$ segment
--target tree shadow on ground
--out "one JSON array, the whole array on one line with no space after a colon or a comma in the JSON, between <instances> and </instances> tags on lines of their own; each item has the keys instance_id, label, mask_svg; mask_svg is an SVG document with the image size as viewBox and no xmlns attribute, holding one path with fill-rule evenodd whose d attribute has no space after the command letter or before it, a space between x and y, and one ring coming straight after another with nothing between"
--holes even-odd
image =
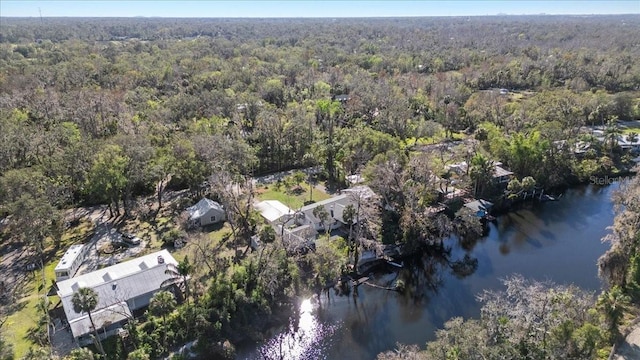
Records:
<instances>
[{"instance_id":1,"label":"tree shadow on ground","mask_svg":"<svg viewBox=\"0 0 640 360\"><path fill-rule=\"evenodd\" d=\"M343 182L331 182L327 181L325 184L325 192L329 194L334 194L338 193L343 189L347 188L346 184Z\"/></svg>"}]
</instances>

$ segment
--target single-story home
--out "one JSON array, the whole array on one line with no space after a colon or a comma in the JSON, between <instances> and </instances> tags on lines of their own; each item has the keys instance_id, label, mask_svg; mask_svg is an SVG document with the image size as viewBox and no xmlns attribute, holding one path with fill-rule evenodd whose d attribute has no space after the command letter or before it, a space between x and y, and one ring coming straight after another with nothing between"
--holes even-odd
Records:
<instances>
[{"instance_id":1,"label":"single-story home","mask_svg":"<svg viewBox=\"0 0 640 360\"><path fill-rule=\"evenodd\" d=\"M342 194L337 196L318 202L304 206L295 214L295 222L299 225L312 225L316 231L324 231L328 229L331 230L336 229L345 224L346 222L343 217L343 211L347 205L354 203L350 194ZM314 210L319 207L323 207L328 217L325 223L314 213Z\"/></svg>"},{"instance_id":2,"label":"single-story home","mask_svg":"<svg viewBox=\"0 0 640 360\"><path fill-rule=\"evenodd\" d=\"M345 103L350 100L350 96L346 94L341 94L332 96L332 101L338 101L342 103Z\"/></svg>"},{"instance_id":3,"label":"single-story home","mask_svg":"<svg viewBox=\"0 0 640 360\"><path fill-rule=\"evenodd\" d=\"M222 205L214 201L207 198L203 198L196 204L186 209L189 215L189 221L190 225L198 227L218 223L226 220L226 214Z\"/></svg>"},{"instance_id":4,"label":"single-story home","mask_svg":"<svg viewBox=\"0 0 640 360\"><path fill-rule=\"evenodd\" d=\"M493 182L500 184L507 184L511 179L514 173L510 171L503 168L501 162L498 162L494 164Z\"/></svg>"},{"instance_id":5,"label":"single-story home","mask_svg":"<svg viewBox=\"0 0 640 360\"><path fill-rule=\"evenodd\" d=\"M494 162L494 166L493 181L498 184L504 184L508 183L511 179L514 173L502 167L503 164L500 162ZM468 164L464 161L459 163L448 165L447 167L449 171L452 171L459 175L467 175L469 170Z\"/></svg>"},{"instance_id":6,"label":"single-story home","mask_svg":"<svg viewBox=\"0 0 640 360\"><path fill-rule=\"evenodd\" d=\"M124 323L133 318L132 313L137 310L148 306L153 295L162 288L164 282L172 278L165 272L170 264L177 266L178 263L166 249L140 257L59 282L57 283L58 289L57 293L60 298L73 337L79 345L86 345L92 343L91 335L93 331L90 320L87 313L78 313L74 311L72 300L74 294L81 288L91 288L97 293L98 299L97 305L91 313L95 325L101 338L105 338L114 334Z\"/></svg>"},{"instance_id":7,"label":"single-story home","mask_svg":"<svg viewBox=\"0 0 640 360\"><path fill-rule=\"evenodd\" d=\"M269 224L275 225L287 220L289 218L294 215L294 211L281 202L277 200L265 200L255 204L254 208L258 211Z\"/></svg>"},{"instance_id":8,"label":"single-story home","mask_svg":"<svg viewBox=\"0 0 640 360\"><path fill-rule=\"evenodd\" d=\"M373 201L377 196L372 189L365 185L360 185L348 189L342 190L341 194L325 200L304 206L294 215L295 223L300 226L305 225L312 225L315 231L326 231L328 226L330 230L336 229L343 225L349 225L344 218L344 209L351 204L357 210L357 198L368 201ZM314 210L319 207L323 207L328 216L326 225L314 214ZM357 219L353 219L352 222L355 223Z\"/></svg>"}]
</instances>

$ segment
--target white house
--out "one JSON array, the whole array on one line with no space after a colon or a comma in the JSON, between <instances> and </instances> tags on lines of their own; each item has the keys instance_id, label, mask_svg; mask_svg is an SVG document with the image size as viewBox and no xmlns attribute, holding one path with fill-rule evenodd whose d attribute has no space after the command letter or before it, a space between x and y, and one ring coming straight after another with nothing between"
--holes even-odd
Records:
<instances>
[{"instance_id":1,"label":"white house","mask_svg":"<svg viewBox=\"0 0 640 360\"><path fill-rule=\"evenodd\" d=\"M124 323L133 318L132 312L148 306L151 298L162 286L165 281L171 279L171 275L165 273L169 264L177 265L178 263L167 250L157 252L65 280L58 282L58 292L73 337L80 346L92 343L91 334L93 330L87 313L78 313L74 311L72 301L73 295L78 289L87 287L92 289L98 294L98 304L91 314L95 325L101 338L105 338L114 334Z\"/></svg>"},{"instance_id":2,"label":"white house","mask_svg":"<svg viewBox=\"0 0 640 360\"><path fill-rule=\"evenodd\" d=\"M352 197L348 194L343 194L331 198L302 207L295 215L295 221L297 225L312 225L316 231L326 231L328 226L330 230L336 229L346 223L343 217L343 212L346 206L353 203ZM328 216L326 221L324 223L319 217L314 214L314 210L319 207L323 207Z\"/></svg>"},{"instance_id":3,"label":"white house","mask_svg":"<svg viewBox=\"0 0 640 360\"><path fill-rule=\"evenodd\" d=\"M304 206L294 215L295 223L300 226L305 225L311 225L317 231L326 231L327 227L331 230L336 229L343 225L349 225L344 218L344 209L351 204L357 212L358 199L365 201L374 201L376 194L367 185L361 185L343 190L341 194L328 199ZM324 224L321 219L314 214L314 210L319 207L323 207L328 216L327 224ZM351 219L355 223L357 219Z\"/></svg>"},{"instance_id":4,"label":"white house","mask_svg":"<svg viewBox=\"0 0 640 360\"><path fill-rule=\"evenodd\" d=\"M226 220L226 214L222 205L212 200L203 197L198 203L186 209L189 215L189 221L190 225L198 227L218 223Z\"/></svg>"},{"instance_id":5,"label":"white house","mask_svg":"<svg viewBox=\"0 0 640 360\"><path fill-rule=\"evenodd\" d=\"M254 208L259 211L263 218L272 225L276 225L285 221L289 219L295 212L281 202L277 200L265 200L255 204Z\"/></svg>"}]
</instances>

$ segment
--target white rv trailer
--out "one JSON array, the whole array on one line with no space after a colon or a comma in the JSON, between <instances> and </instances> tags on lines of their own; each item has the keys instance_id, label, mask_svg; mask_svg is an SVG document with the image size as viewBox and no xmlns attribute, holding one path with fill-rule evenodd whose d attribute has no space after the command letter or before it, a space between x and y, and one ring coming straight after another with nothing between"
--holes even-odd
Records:
<instances>
[{"instance_id":1,"label":"white rv trailer","mask_svg":"<svg viewBox=\"0 0 640 360\"><path fill-rule=\"evenodd\" d=\"M86 254L89 247L85 245L80 244L76 244L71 246L65 253L55 268L56 281L60 281L68 279L73 277L83 262Z\"/></svg>"}]
</instances>

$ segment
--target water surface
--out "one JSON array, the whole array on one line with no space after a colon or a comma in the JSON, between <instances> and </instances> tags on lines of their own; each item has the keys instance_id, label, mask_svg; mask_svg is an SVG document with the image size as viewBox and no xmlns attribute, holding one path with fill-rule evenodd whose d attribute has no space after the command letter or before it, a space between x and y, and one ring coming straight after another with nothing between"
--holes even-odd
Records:
<instances>
[{"instance_id":1,"label":"water surface","mask_svg":"<svg viewBox=\"0 0 640 360\"><path fill-rule=\"evenodd\" d=\"M478 259L477 268L472 274L464 277L456 275L444 261L425 255L413 272L415 280L410 296L361 285L358 298L332 296L329 304L324 297L320 307L315 300L303 301L299 314L292 316L292 325L256 349L239 353L239 358L257 359L266 357L290 359L374 359L378 353L395 348L396 342L423 346L435 337L435 331L443 326L444 322L453 316L478 317L480 307L474 297L484 289L503 290L500 279L515 273L538 280L551 280L557 283L574 284L586 290L599 291L601 284L597 276L596 260L609 247L600 240L608 232L607 227L612 225L614 216L611 194L619 186L615 184L607 187L585 186L567 191L559 201L533 204L499 217L496 224L490 224L489 234L470 246L462 247L455 238L445 243L452 248L449 261L462 259L466 255ZM391 283L397 274L386 274L375 280L382 284Z\"/></svg>"}]
</instances>

